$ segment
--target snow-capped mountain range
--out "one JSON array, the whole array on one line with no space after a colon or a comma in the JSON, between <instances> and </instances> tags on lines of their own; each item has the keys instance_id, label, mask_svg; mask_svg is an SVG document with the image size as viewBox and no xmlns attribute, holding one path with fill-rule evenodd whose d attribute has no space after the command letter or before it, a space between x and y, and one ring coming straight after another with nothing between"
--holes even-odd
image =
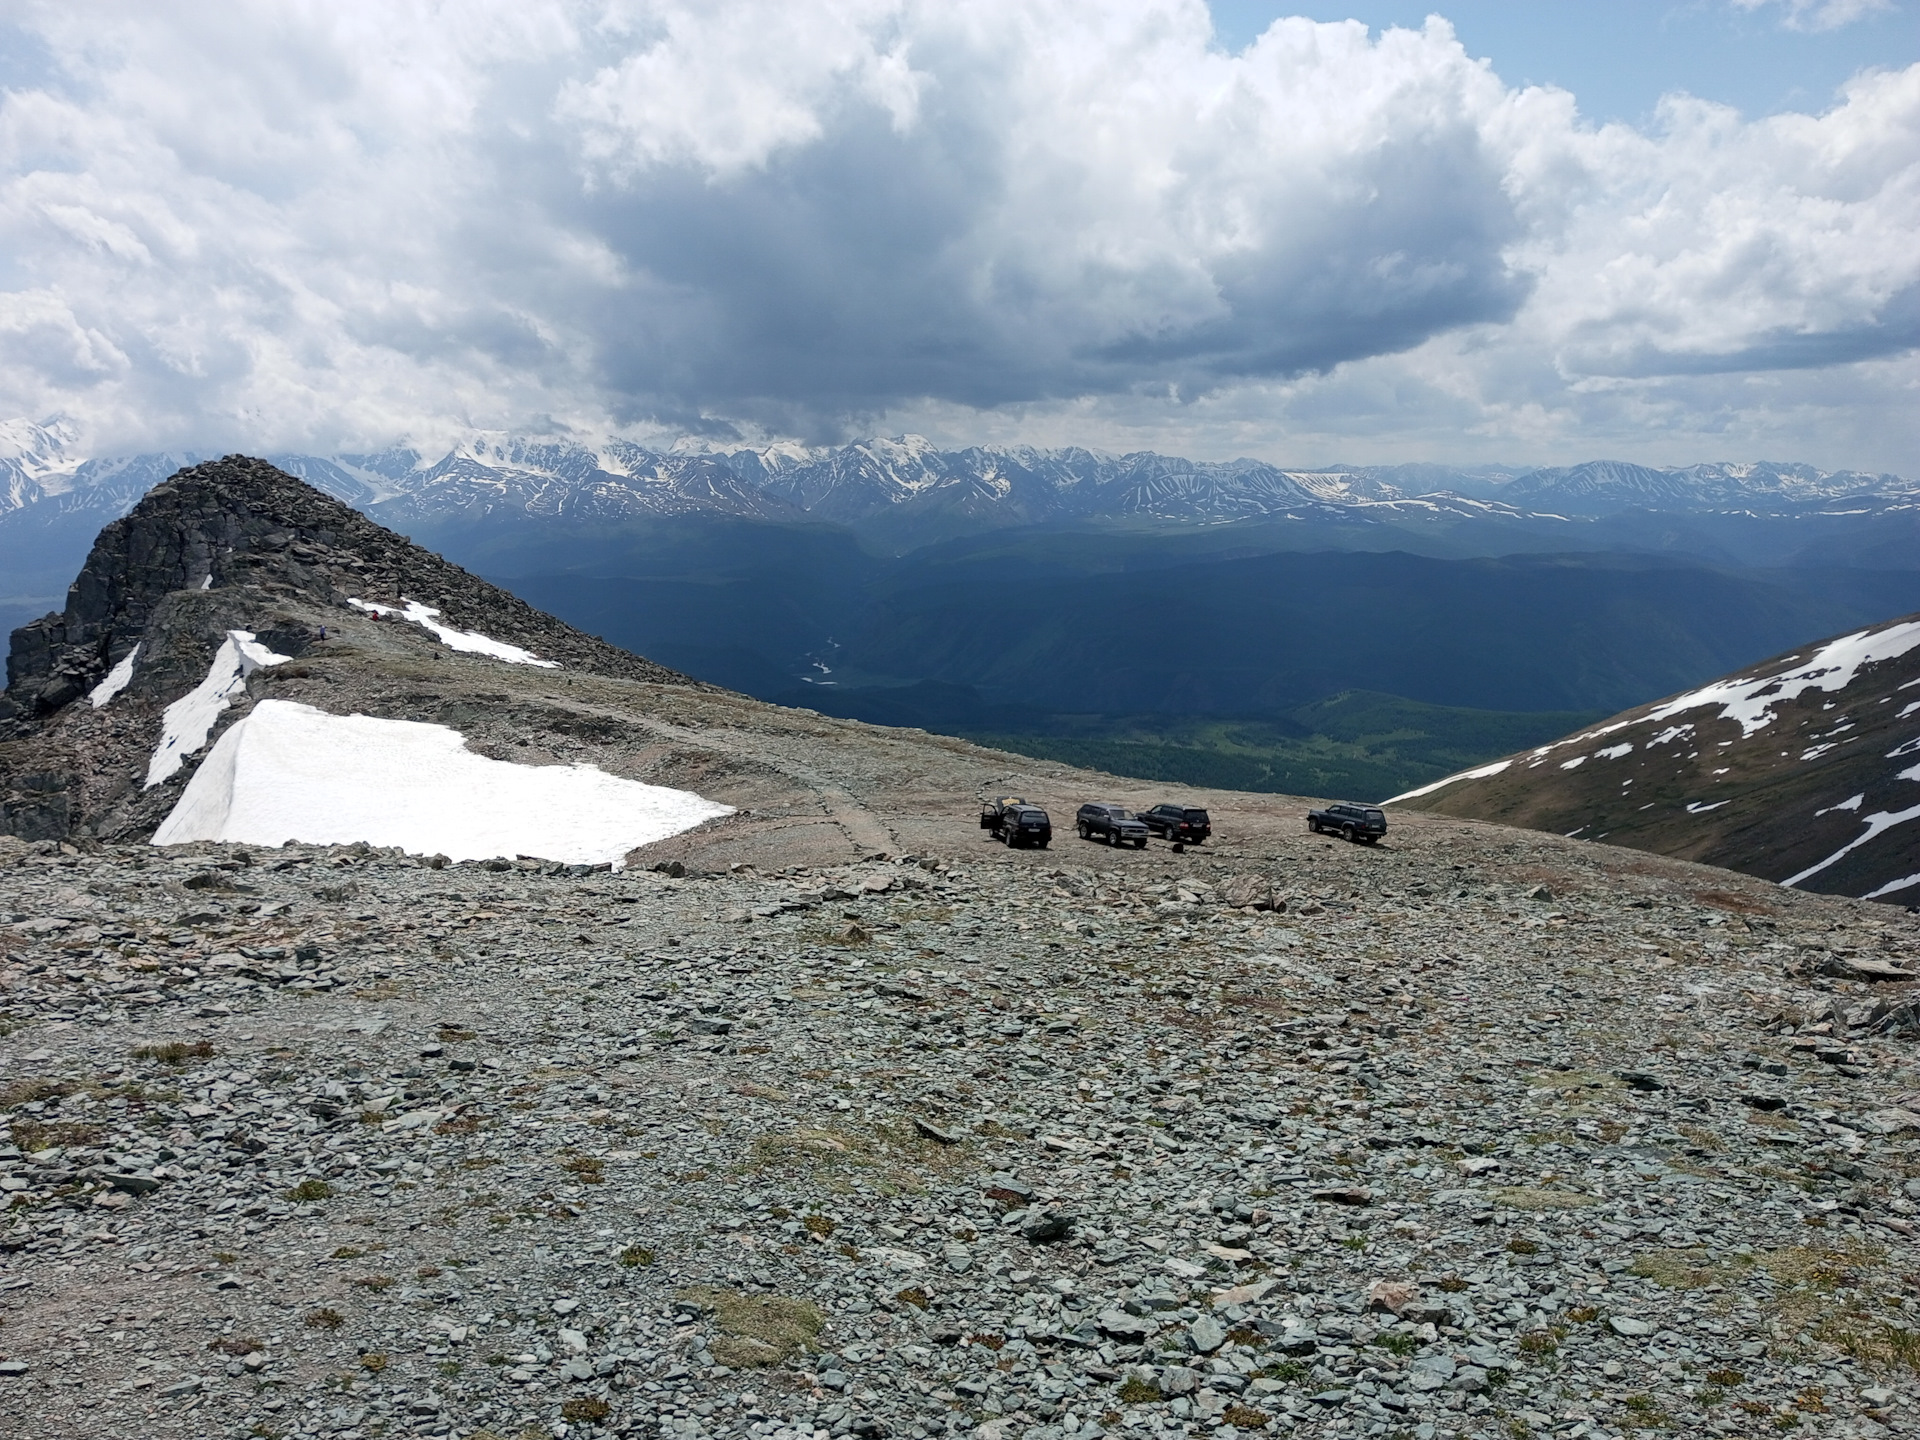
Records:
<instances>
[{"instance_id":1,"label":"snow-capped mountain range","mask_svg":"<svg viewBox=\"0 0 1920 1440\"><path fill-rule=\"evenodd\" d=\"M1920 499L1920 484L1897 477L1766 462L1657 468L1601 460L1563 469L1330 466L1298 470L1256 460L1196 461L1145 452L1117 455L1082 448L976 447L945 451L919 436L865 440L837 447L772 446L723 448L688 441L660 450L617 438L594 444L481 432L437 456L402 447L371 454L274 455L273 462L354 505L400 522L517 513L581 518L714 513L778 520L803 519L931 533L1013 524L1129 519L1189 524L1346 511L1590 517L1630 510L1789 510L1859 501L1880 504ZM0 514L42 506L112 518L176 469L208 457L183 452L94 457L83 452L70 425L0 422Z\"/></svg>"}]
</instances>

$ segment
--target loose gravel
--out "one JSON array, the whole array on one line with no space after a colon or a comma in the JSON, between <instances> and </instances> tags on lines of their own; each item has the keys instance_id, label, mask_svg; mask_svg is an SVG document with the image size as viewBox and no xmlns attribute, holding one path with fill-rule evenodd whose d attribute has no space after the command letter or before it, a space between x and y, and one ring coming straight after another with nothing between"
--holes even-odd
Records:
<instances>
[{"instance_id":1,"label":"loose gravel","mask_svg":"<svg viewBox=\"0 0 1920 1440\"><path fill-rule=\"evenodd\" d=\"M944 852L792 867L604 871L521 860L458 864L359 847L75 847L0 840L1 1105L0 1406L9 1436L910 1437L1059 1440L1211 1434L1414 1437L1913 1434L1920 1350L1920 1107L1913 918L1893 909L1809 896L1597 848L1460 825L1442 847L1365 850L1298 834L1238 852L1005 851L957 826Z\"/></svg>"}]
</instances>

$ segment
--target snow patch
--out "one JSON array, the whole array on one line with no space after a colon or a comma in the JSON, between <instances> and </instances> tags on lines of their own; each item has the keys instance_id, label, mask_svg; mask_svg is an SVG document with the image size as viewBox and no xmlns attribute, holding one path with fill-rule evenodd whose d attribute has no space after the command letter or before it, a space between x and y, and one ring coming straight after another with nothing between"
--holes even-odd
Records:
<instances>
[{"instance_id":1,"label":"snow patch","mask_svg":"<svg viewBox=\"0 0 1920 1440\"><path fill-rule=\"evenodd\" d=\"M92 707L97 710L103 708L130 683L139 649L138 644L127 655L110 670L106 677L89 692L88 699Z\"/></svg>"},{"instance_id":2,"label":"snow patch","mask_svg":"<svg viewBox=\"0 0 1920 1440\"><path fill-rule=\"evenodd\" d=\"M1814 812L1816 818L1832 813L1842 811L1858 811L1864 801L1864 793L1860 793L1832 806L1821 809Z\"/></svg>"},{"instance_id":3,"label":"snow patch","mask_svg":"<svg viewBox=\"0 0 1920 1440\"><path fill-rule=\"evenodd\" d=\"M1607 759L1614 759L1621 758L1633 751L1634 747L1630 742L1605 748L1595 752L1596 758Z\"/></svg>"},{"instance_id":4,"label":"snow patch","mask_svg":"<svg viewBox=\"0 0 1920 1440\"><path fill-rule=\"evenodd\" d=\"M1590 757L1581 755L1561 763L1560 768L1566 771L1570 771L1579 767Z\"/></svg>"},{"instance_id":5,"label":"snow patch","mask_svg":"<svg viewBox=\"0 0 1920 1440\"><path fill-rule=\"evenodd\" d=\"M1509 767L1511 760L1501 760L1488 765L1464 771L1395 796L1382 803L1391 804L1425 795L1457 782L1488 777L1500 773Z\"/></svg>"},{"instance_id":6,"label":"snow patch","mask_svg":"<svg viewBox=\"0 0 1920 1440\"><path fill-rule=\"evenodd\" d=\"M1719 802L1706 803L1697 801L1688 803L1685 808L1688 814L1705 814L1731 802L1724 800Z\"/></svg>"},{"instance_id":7,"label":"snow patch","mask_svg":"<svg viewBox=\"0 0 1920 1440\"><path fill-rule=\"evenodd\" d=\"M1649 748L1668 743L1692 732L1695 727L1690 722L1676 726L1669 727L1645 742Z\"/></svg>"},{"instance_id":8,"label":"snow patch","mask_svg":"<svg viewBox=\"0 0 1920 1440\"><path fill-rule=\"evenodd\" d=\"M169 705L164 713L162 738L150 761L144 788L150 788L167 780L180 769L186 757L201 749L219 715L231 706L231 696L244 688L246 679L258 669L283 663L292 657L278 654L257 643L253 632L229 630L205 677L196 688Z\"/></svg>"},{"instance_id":9,"label":"snow patch","mask_svg":"<svg viewBox=\"0 0 1920 1440\"><path fill-rule=\"evenodd\" d=\"M290 839L314 844L365 842L460 860L524 854L569 863L620 863L628 851L730 813L732 809L689 792L624 780L589 765L535 766L492 760L467 750L462 734L445 726L356 715L340 717L294 702L267 699L222 735L152 839L157 846L209 839L275 846Z\"/></svg>"},{"instance_id":10,"label":"snow patch","mask_svg":"<svg viewBox=\"0 0 1920 1440\"><path fill-rule=\"evenodd\" d=\"M1920 804L1897 812L1877 812L1864 818L1865 832L1827 858L1781 882L1782 886L1793 887L1830 867L1853 851L1870 842L1889 829L1920 817ZM1903 778L1908 778L1914 772L1908 772Z\"/></svg>"},{"instance_id":11,"label":"snow patch","mask_svg":"<svg viewBox=\"0 0 1920 1440\"><path fill-rule=\"evenodd\" d=\"M1530 752L1533 756L1544 757L1554 750L1605 736L1632 725L1643 723L1646 717L1633 720L1620 720L1543 745Z\"/></svg>"},{"instance_id":12,"label":"snow patch","mask_svg":"<svg viewBox=\"0 0 1920 1440\"><path fill-rule=\"evenodd\" d=\"M524 664L547 668L560 668L557 662L539 658L525 649L495 640L477 632L461 631L437 622L441 611L417 601L404 600L404 610L357 599L348 599L349 605L380 617L395 616L419 625L435 635L444 644L457 651L484 655L507 663Z\"/></svg>"},{"instance_id":13,"label":"snow patch","mask_svg":"<svg viewBox=\"0 0 1920 1440\"><path fill-rule=\"evenodd\" d=\"M1660 722L1692 708L1718 704L1721 718L1738 721L1746 739L1764 728L1774 720L1774 707L1813 689L1834 693L1849 686L1863 665L1898 658L1920 645L1920 621L1908 621L1882 629L1863 631L1837 639L1821 647L1802 665L1769 676L1725 680L1682 695L1658 707L1643 718L1647 722Z\"/></svg>"},{"instance_id":14,"label":"snow patch","mask_svg":"<svg viewBox=\"0 0 1920 1440\"><path fill-rule=\"evenodd\" d=\"M1920 874L1917 874L1889 882L1868 893L1863 899L1877 899L1920 883Z\"/></svg>"}]
</instances>

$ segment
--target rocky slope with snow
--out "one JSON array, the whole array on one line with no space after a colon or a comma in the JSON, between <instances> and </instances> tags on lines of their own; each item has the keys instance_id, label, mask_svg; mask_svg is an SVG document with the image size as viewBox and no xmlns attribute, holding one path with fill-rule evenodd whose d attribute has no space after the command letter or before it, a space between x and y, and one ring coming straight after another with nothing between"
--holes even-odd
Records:
<instances>
[{"instance_id":1,"label":"rocky slope with snow","mask_svg":"<svg viewBox=\"0 0 1920 1440\"><path fill-rule=\"evenodd\" d=\"M1920 900L1920 618L1911 616L1799 649L1702 687L1640 707L1547 745L1472 769L1397 798L1401 807L1498 821L1726 866L1788 885L1906 904Z\"/></svg>"},{"instance_id":2,"label":"rocky slope with snow","mask_svg":"<svg viewBox=\"0 0 1920 1440\"><path fill-rule=\"evenodd\" d=\"M263 461L230 457L182 470L101 531L63 609L14 631L0 716L8 738L0 757L0 831L40 838L150 833L189 776L183 757L203 752L213 726L230 708L239 717L270 682L281 697L304 697L319 664L322 688L355 700L377 673L388 686L406 681L405 651L479 656L479 671L554 670L557 688L616 679L695 690L695 682L566 626ZM367 654L383 655L396 669L359 662Z\"/></svg>"},{"instance_id":3,"label":"rocky slope with snow","mask_svg":"<svg viewBox=\"0 0 1920 1440\"><path fill-rule=\"evenodd\" d=\"M1567 1436L1913 1433L1920 1217L1920 934L1903 911L1537 832L1414 812L1371 848L1307 834L1297 800L1156 786L760 703L616 657L376 532L324 538L330 502L267 467L236 462L173 481L101 544L109 559L59 622L30 632L1 771L45 838L0 837L0 1404L8 1438L428 1436L691 1440L1183 1440L1192 1435ZM1006 851L976 827L977 798L1013 791L1066 818L1081 799L1205 804L1216 832L1204 847L1118 851L1061 835L1050 850ZM1785 691L1737 684L1712 699L1752 724ZM1871 678L1886 636L1817 658Z\"/></svg>"}]
</instances>

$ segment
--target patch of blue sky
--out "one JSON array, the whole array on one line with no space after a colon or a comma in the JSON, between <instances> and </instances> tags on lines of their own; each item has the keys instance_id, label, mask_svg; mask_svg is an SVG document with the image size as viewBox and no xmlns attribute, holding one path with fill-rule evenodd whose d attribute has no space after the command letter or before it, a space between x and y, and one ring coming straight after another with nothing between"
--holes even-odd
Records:
<instances>
[{"instance_id":1,"label":"patch of blue sky","mask_svg":"<svg viewBox=\"0 0 1920 1440\"><path fill-rule=\"evenodd\" d=\"M1733 107L1749 118L1788 111L1816 113L1829 108L1840 86L1865 68L1900 68L1920 60L1920 7L1911 0L1424 0L1209 0L1219 44L1232 51L1243 49L1281 15L1303 15L1318 21L1358 19L1373 29L1420 27L1430 13L1447 18L1470 55L1488 60L1508 85L1549 84L1571 91L1588 121L1646 125L1662 96L1677 91Z\"/></svg>"}]
</instances>

